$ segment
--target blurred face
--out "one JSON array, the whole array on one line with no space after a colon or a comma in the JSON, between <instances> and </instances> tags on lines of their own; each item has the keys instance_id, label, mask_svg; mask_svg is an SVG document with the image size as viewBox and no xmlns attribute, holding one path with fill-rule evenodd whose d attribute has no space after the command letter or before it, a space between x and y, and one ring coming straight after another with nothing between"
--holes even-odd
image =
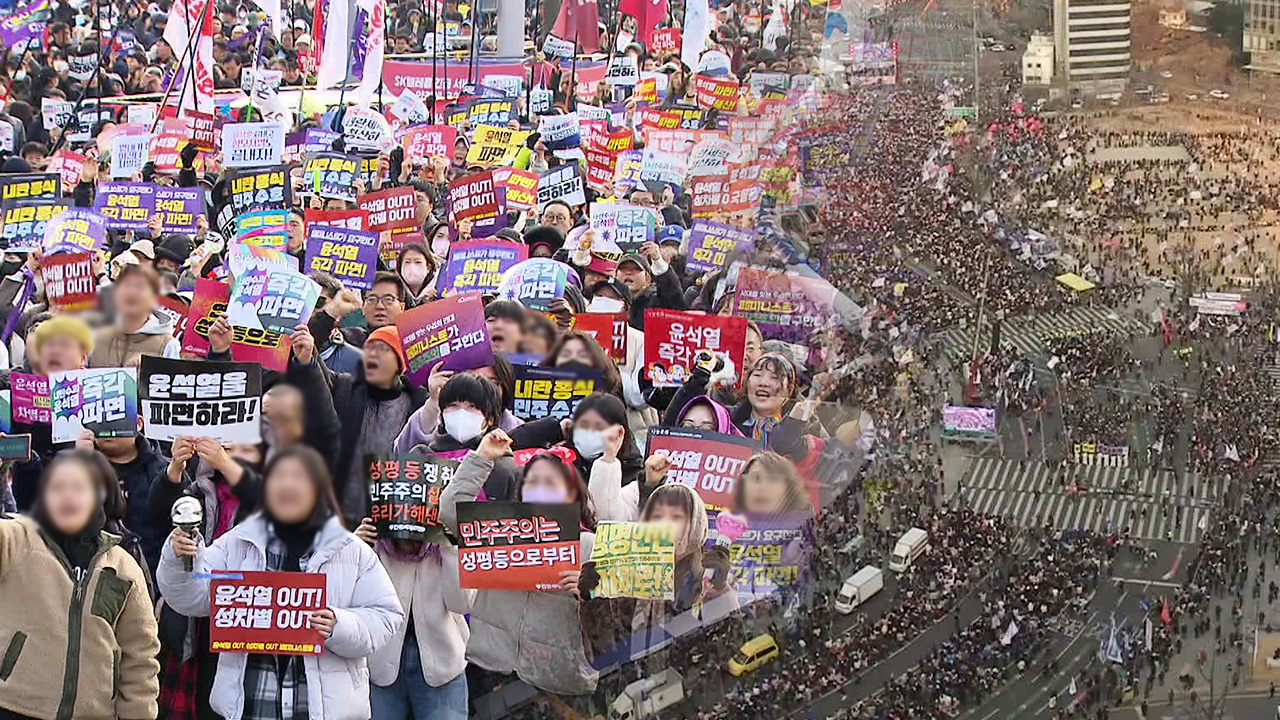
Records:
<instances>
[{"instance_id":1,"label":"blurred face","mask_svg":"<svg viewBox=\"0 0 1280 720\"><path fill-rule=\"evenodd\" d=\"M647 520L654 522L666 522L676 526L676 556L685 556L688 552L688 534L690 518L684 508L674 504L662 503L654 507Z\"/></svg>"},{"instance_id":2,"label":"blurred face","mask_svg":"<svg viewBox=\"0 0 1280 720\"><path fill-rule=\"evenodd\" d=\"M245 462L253 466L261 466L263 459L262 451L260 446L256 444L233 444L227 447L227 453L231 458Z\"/></svg>"},{"instance_id":3,"label":"blurred face","mask_svg":"<svg viewBox=\"0 0 1280 720\"><path fill-rule=\"evenodd\" d=\"M747 381L747 393L748 399L758 415L765 416L778 414L788 398L789 392L785 379L769 368L764 366L754 368Z\"/></svg>"},{"instance_id":4,"label":"blurred face","mask_svg":"<svg viewBox=\"0 0 1280 720\"><path fill-rule=\"evenodd\" d=\"M665 242L659 246L660 253L664 260L669 263L679 254L680 246L678 243L670 242Z\"/></svg>"},{"instance_id":5,"label":"blurred face","mask_svg":"<svg viewBox=\"0 0 1280 720\"><path fill-rule=\"evenodd\" d=\"M136 439L132 437L119 437L115 438L95 438L95 447L104 455L109 459L118 458L132 454L136 447Z\"/></svg>"},{"instance_id":6,"label":"blurred face","mask_svg":"<svg viewBox=\"0 0 1280 720\"><path fill-rule=\"evenodd\" d=\"M648 288L650 281L648 274L633 262L626 262L619 265L616 272L616 278L629 288L635 299Z\"/></svg>"},{"instance_id":7,"label":"blurred face","mask_svg":"<svg viewBox=\"0 0 1280 720\"><path fill-rule=\"evenodd\" d=\"M407 284L414 288L419 288L428 278L430 270L426 257L417 252L407 252L400 261L398 270Z\"/></svg>"},{"instance_id":8,"label":"blurred face","mask_svg":"<svg viewBox=\"0 0 1280 720\"><path fill-rule=\"evenodd\" d=\"M635 205L645 207L656 208L656 200L652 193L646 190L637 190L630 196L630 202Z\"/></svg>"},{"instance_id":9,"label":"blurred face","mask_svg":"<svg viewBox=\"0 0 1280 720\"><path fill-rule=\"evenodd\" d=\"M521 322L505 317L494 316L487 319L486 323L492 346L495 351L507 353L517 352L524 338Z\"/></svg>"},{"instance_id":10,"label":"blurred face","mask_svg":"<svg viewBox=\"0 0 1280 720\"><path fill-rule=\"evenodd\" d=\"M267 393L263 398L263 412L271 426L277 447L282 448L291 446L300 441L303 435L302 396L298 393L289 393Z\"/></svg>"},{"instance_id":11,"label":"blurred face","mask_svg":"<svg viewBox=\"0 0 1280 720\"><path fill-rule=\"evenodd\" d=\"M158 257L155 262L155 266L158 271L165 272L176 272L178 267L176 262L172 259L167 257ZM167 293L172 292L173 288L165 287L162 278L162 292Z\"/></svg>"},{"instance_id":12,"label":"blurred face","mask_svg":"<svg viewBox=\"0 0 1280 720\"><path fill-rule=\"evenodd\" d=\"M114 284L114 298L116 306L121 315L126 318L141 318L151 313L156 307L156 295L148 281L143 277L136 275L130 275Z\"/></svg>"},{"instance_id":13,"label":"blurred face","mask_svg":"<svg viewBox=\"0 0 1280 720\"><path fill-rule=\"evenodd\" d=\"M53 527L65 534L74 534L82 531L89 522L99 503L99 489L88 469L75 462L62 462L51 473L44 489L43 500Z\"/></svg>"},{"instance_id":14,"label":"blurred face","mask_svg":"<svg viewBox=\"0 0 1280 720\"><path fill-rule=\"evenodd\" d=\"M543 500L554 498L561 502L572 502L577 500L576 488L571 487L553 461L533 461L526 470L521 487L521 497L535 496Z\"/></svg>"},{"instance_id":15,"label":"blurred face","mask_svg":"<svg viewBox=\"0 0 1280 720\"><path fill-rule=\"evenodd\" d=\"M539 244L532 247L530 251L530 256L538 258L551 258L554 254L551 246L546 244Z\"/></svg>"},{"instance_id":16,"label":"blurred face","mask_svg":"<svg viewBox=\"0 0 1280 720\"><path fill-rule=\"evenodd\" d=\"M305 229L303 218L295 214L290 213L287 224L288 244L289 251L296 251L302 248L305 242Z\"/></svg>"},{"instance_id":17,"label":"blurred face","mask_svg":"<svg viewBox=\"0 0 1280 720\"><path fill-rule=\"evenodd\" d=\"M374 386L388 388L394 383L400 371L398 357L394 351L387 343L380 341L374 341L365 343L363 351L363 361L366 380Z\"/></svg>"},{"instance_id":18,"label":"blurred face","mask_svg":"<svg viewBox=\"0 0 1280 720\"><path fill-rule=\"evenodd\" d=\"M594 359L588 349L586 343L579 339L575 338L564 342L559 351L555 360L557 366L575 362L581 363L590 366L594 366Z\"/></svg>"},{"instance_id":19,"label":"blurred face","mask_svg":"<svg viewBox=\"0 0 1280 720\"><path fill-rule=\"evenodd\" d=\"M680 427L712 431L718 431L718 421L712 408L705 403L699 403L689 408L680 423Z\"/></svg>"},{"instance_id":20,"label":"blurred face","mask_svg":"<svg viewBox=\"0 0 1280 720\"><path fill-rule=\"evenodd\" d=\"M394 324L397 317L403 311L404 307L398 295L398 290L396 286L387 282L376 284L364 299L364 313L370 330Z\"/></svg>"},{"instance_id":21,"label":"blurred face","mask_svg":"<svg viewBox=\"0 0 1280 720\"><path fill-rule=\"evenodd\" d=\"M291 524L305 522L314 512L318 500L315 485L309 476L305 465L298 458L286 458L275 465L270 475L264 479L265 485L264 499L266 507L274 518L283 523Z\"/></svg>"},{"instance_id":22,"label":"blurred face","mask_svg":"<svg viewBox=\"0 0 1280 720\"><path fill-rule=\"evenodd\" d=\"M749 326L746 335L746 340L744 356L744 367L748 368L752 368L761 355L763 339L761 335ZM732 303L728 304L731 308Z\"/></svg>"},{"instance_id":23,"label":"blurred face","mask_svg":"<svg viewBox=\"0 0 1280 720\"><path fill-rule=\"evenodd\" d=\"M470 372L488 381L495 389L498 393L501 402L505 405L506 399L504 395L504 389L498 379L492 365L475 369Z\"/></svg>"},{"instance_id":24,"label":"blurred face","mask_svg":"<svg viewBox=\"0 0 1280 720\"><path fill-rule=\"evenodd\" d=\"M591 430L602 432L610 427L610 423L596 410L588 410L580 415L574 422L574 429Z\"/></svg>"},{"instance_id":25,"label":"blurred face","mask_svg":"<svg viewBox=\"0 0 1280 720\"><path fill-rule=\"evenodd\" d=\"M550 204L544 209L541 219L541 224L558 229L563 235L567 235L572 226L572 216L570 210L564 206L559 204Z\"/></svg>"},{"instance_id":26,"label":"blurred face","mask_svg":"<svg viewBox=\"0 0 1280 720\"><path fill-rule=\"evenodd\" d=\"M46 339L39 349L39 361L41 370L46 374L55 372L81 369L87 359L87 354L82 346L74 339L69 336L57 335Z\"/></svg>"},{"instance_id":27,"label":"blurred face","mask_svg":"<svg viewBox=\"0 0 1280 720\"><path fill-rule=\"evenodd\" d=\"M415 202L415 216L416 222L420 225L426 223L431 216L432 210L432 204L430 198L427 193L419 190L414 192Z\"/></svg>"}]
</instances>

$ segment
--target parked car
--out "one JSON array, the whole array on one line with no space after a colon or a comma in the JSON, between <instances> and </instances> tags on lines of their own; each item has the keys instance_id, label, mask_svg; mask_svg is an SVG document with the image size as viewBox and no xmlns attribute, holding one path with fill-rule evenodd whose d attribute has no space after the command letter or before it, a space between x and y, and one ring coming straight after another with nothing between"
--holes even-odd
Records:
<instances>
[{"instance_id":1,"label":"parked car","mask_svg":"<svg viewBox=\"0 0 1280 720\"><path fill-rule=\"evenodd\" d=\"M1229 93L1218 89L1214 89L1209 92L1209 96L1216 99L1223 100L1229 99L1230 97Z\"/></svg>"}]
</instances>

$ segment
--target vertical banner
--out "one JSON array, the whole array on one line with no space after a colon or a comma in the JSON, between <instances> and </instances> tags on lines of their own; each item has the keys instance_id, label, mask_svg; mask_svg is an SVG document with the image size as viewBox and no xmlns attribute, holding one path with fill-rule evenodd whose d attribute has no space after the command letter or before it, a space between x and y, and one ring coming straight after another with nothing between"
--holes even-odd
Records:
<instances>
[{"instance_id":1,"label":"vertical banner","mask_svg":"<svg viewBox=\"0 0 1280 720\"><path fill-rule=\"evenodd\" d=\"M516 502L463 502L457 504L460 543L458 560L461 587L468 588L512 590L559 590L560 573L580 569L580 521L577 508L571 504L536 504Z\"/></svg>"},{"instance_id":2,"label":"vertical banner","mask_svg":"<svg viewBox=\"0 0 1280 720\"><path fill-rule=\"evenodd\" d=\"M675 531L676 527L673 523L603 522L598 525L590 560L594 564L599 577L596 593L598 597L628 597L667 600L674 600Z\"/></svg>"},{"instance_id":3,"label":"vertical banner","mask_svg":"<svg viewBox=\"0 0 1280 720\"><path fill-rule=\"evenodd\" d=\"M51 392L52 440L56 443L75 441L82 430L89 429L97 437L131 437L137 434L137 402L136 371L132 368L96 368L52 373L49 378Z\"/></svg>"},{"instance_id":4,"label":"vertical banner","mask_svg":"<svg viewBox=\"0 0 1280 720\"><path fill-rule=\"evenodd\" d=\"M215 438L225 444L255 444L261 442L261 367L254 363L244 363L170 359L144 354L141 359L139 394L146 438L170 442L182 436L196 435Z\"/></svg>"}]
</instances>

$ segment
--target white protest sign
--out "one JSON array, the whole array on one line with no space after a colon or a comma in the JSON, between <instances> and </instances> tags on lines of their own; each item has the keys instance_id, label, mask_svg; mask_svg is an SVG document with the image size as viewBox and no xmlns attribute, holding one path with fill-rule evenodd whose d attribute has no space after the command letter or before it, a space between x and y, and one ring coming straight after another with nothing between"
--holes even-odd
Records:
<instances>
[{"instance_id":1,"label":"white protest sign","mask_svg":"<svg viewBox=\"0 0 1280 720\"><path fill-rule=\"evenodd\" d=\"M524 78L517 75L494 74L484 76L481 80L481 85L499 90L507 97L518 97L523 94L524 82Z\"/></svg>"},{"instance_id":2,"label":"white protest sign","mask_svg":"<svg viewBox=\"0 0 1280 720\"><path fill-rule=\"evenodd\" d=\"M150 141L150 134L122 135L113 140L111 150L111 177L116 178L127 178L140 171L148 160Z\"/></svg>"},{"instance_id":3,"label":"white protest sign","mask_svg":"<svg viewBox=\"0 0 1280 720\"><path fill-rule=\"evenodd\" d=\"M423 123L428 121L430 117L429 111L422 98L411 90L405 90L390 108L390 113L405 124Z\"/></svg>"},{"instance_id":4,"label":"white protest sign","mask_svg":"<svg viewBox=\"0 0 1280 720\"><path fill-rule=\"evenodd\" d=\"M41 104L43 126L47 131L66 127L74 113L76 107L74 102L49 98L43 98Z\"/></svg>"},{"instance_id":5,"label":"white protest sign","mask_svg":"<svg viewBox=\"0 0 1280 720\"><path fill-rule=\"evenodd\" d=\"M285 133L283 124L271 122L225 124L222 129L222 145L223 163L225 167L246 167L279 165L283 150Z\"/></svg>"},{"instance_id":6,"label":"white protest sign","mask_svg":"<svg viewBox=\"0 0 1280 720\"><path fill-rule=\"evenodd\" d=\"M530 94L530 113L533 115L539 115L551 111L553 100L553 90L542 88L533 88Z\"/></svg>"},{"instance_id":7,"label":"white protest sign","mask_svg":"<svg viewBox=\"0 0 1280 720\"><path fill-rule=\"evenodd\" d=\"M660 182L672 185L677 194L687 174L686 158L682 155L675 153L658 151L652 148L645 148L640 171L640 182Z\"/></svg>"},{"instance_id":8,"label":"white protest sign","mask_svg":"<svg viewBox=\"0 0 1280 720\"><path fill-rule=\"evenodd\" d=\"M359 106L351 106L346 109L343 118L343 135L348 145L354 148L374 150L381 152L389 152L394 145L393 132L385 117L373 109Z\"/></svg>"},{"instance_id":9,"label":"white protest sign","mask_svg":"<svg viewBox=\"0 0 1280 720\"><path fill-rule=\"evenodd\" d=\"M634 55L628 54L614 55L610 62L606 72L605 80L608 85L615 86L635 86L639 79L639 71L637 59Z\"/></svg>"},{"instance_id":10,"label":"white protest sign","mask_svg":"<svg viewBox=\"0 0 1280 720\"><path fill-rule=\"evenodd\" d=\"M728 161L736 146L728 139L708 138L697 143L693 148L690 157L688 168L688 176L719 175L728 173Z\"/></svg>"},{"instance_id":11,"label":"white protest sign","mask_svg":"<svg viewBox=\"0 0 1280 720\"><path fill-rule=\"evenodd\" d=\"M573 57L575 47L573 42L558 38L553 35L548 34L546 38L542 49L544 54L550 57L556 57L568 59Z\"/></svg>"},{"instance_id":12,"label":"white protest sign","mask_svg":"<svg viewBox=\"0 0 1280 720\"><path fill-rule=\"evenodd\" d=\"M548 202L555 200L561 200L571 205L580 205L586 202L585 191L582 177L578 172L578 165L570 163L553 169L543 173L539 179L537 187L537 200L540 213Z\"/></svg>"},{"instance_id":13,"label":"white protest sign","mask_svg":"<svg viewBox=\"0 0 1280 720\"><path fill-rule=\"evenodd\" d=\"M157 106L150 104L132 104L127 107L127 122L140 124L150 126L154 124L157 116Z\"/></svg>"}]
</instances>

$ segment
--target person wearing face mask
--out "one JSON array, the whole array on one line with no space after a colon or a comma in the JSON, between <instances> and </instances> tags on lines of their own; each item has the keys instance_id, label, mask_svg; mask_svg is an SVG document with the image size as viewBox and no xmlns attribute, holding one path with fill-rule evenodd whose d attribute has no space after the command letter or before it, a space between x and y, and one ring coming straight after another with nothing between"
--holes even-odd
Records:
<instances>
[{"instance_id":1,"label":"person wearing face mask","mask_svg":"<svg viewBox=\"0 0 1280 720\"><path fill-rule=\"evenodd\" d=\"M644 332L627 322L627 351L625 361L619 367L622 386L622 397L628 408L628 424L639 445L645 445L648 428L659 423L659 412L648 403L647 393L651 390L652 384L644 375ZM587 313L622 314L629 318L632 296L629 288L619 280L610 278L596 283L589 287L591 298L587 308Z\"/></svg>"},{"instance_id":2,"label":"person wearing face mask","mask_svg":"<svg viewBox=\"0 0 1280 720\"><path fill-rule=\"evenodd\" d=\"M440 421L435 433L428 442L414 446L409 452L437 454L455 459L478 447L483 436L492 429L501 427L504 409L496 386L473 371L454 374L441 385L434 403L439 409ZM509 500L514 496L517 472L513 461L510 457L495 458L491 473L484 483L484 493L488 500ZM437 374L435 382L439 383L440 378Z\"/></svg>"},{"instance_id":3,"label":"person wearing face mask","mask_svg":"<svg viewBox=\"0 0 1280 720\"><path fill-rule=\"evenodd\" d=\"M466 660L490 672L515 676L536 688L561 695L578 696L594 693L599 675L591 666L583 638L578 589L579 571L563 571L559 590L535 591L478 590L471 611L471 633ZM522 467L514 499L524 502L571 503L578 507L580 522L580 557L589 558L594 540L595 523L589 491L575 468L550 453L538 454ZM513 441L503 430L493 430L464 458L441 495L439 519L454 537L459 537L457 503L475 501L498 461L509 456Z\"/></svg>"},{"instance_id":4,"label":"person wearing face mask","mask_svg":"<svg viewBox=\"0 0 1280 720\"><path fill-rule=\"evenodd\" d=\"M396 269L407 287L406 309L426 303L436 298L436 277L439 265L432 254L425 246L416 243L405 246L398 255Z\"/></svg>"},{"instance_id":5,"label":"person wearing face mask","mask_svg":"<svg viewBox=\"0 0 1280 720\"><path fill-rule=\"evenodd\" d=\"M548 448L562 443L576 455L574 463L581 476L594 479L595 466L602 458L608 466L612 460L618 462L616 483L623 488L637 482L643 475L643 460L637 445L627 426L626 409L621 400L612 394L593 393L580 401L571 418L559 420L554 417L543 418L526 423L510 433L517 449L532 448ZM622 439L614 438L614 429L622 429Z\"/></svg>"},{"instance_id":6,"label":"person wearing face mask","mask_svg":"<svg viewBox=\"0 0 1280 720\"><path fill-rule=\"evenodd\" d=\"M597 390L617 395L621 392L621 378L616 364L608 357L595 338L580 331L571 330L560 337L543 359L541 366L568 369L594 369L602 371L602 381Z\"/></svg>"},{"instance_id":7,"label":"person wearing face mask","mask_svg":"<svg viewBox=\"0 0 1280 720\"><path fill-rule=\"evenodd\" d=\"M427 384L429 394L427 402L415 412L396 439L393 450L398 453L409 453L417 446L431 445L441 425L439 399L444 387L458 372L443 369L444 361L440 360L431 370ZM469 372L489 382L497 392L502 412L498 427L509 432L523 424L523 420L515 416L510 410L515 390L514 370L510 362L500 354L495 354L493 365L474 369Z\"/></svg>"}]
</instances>

